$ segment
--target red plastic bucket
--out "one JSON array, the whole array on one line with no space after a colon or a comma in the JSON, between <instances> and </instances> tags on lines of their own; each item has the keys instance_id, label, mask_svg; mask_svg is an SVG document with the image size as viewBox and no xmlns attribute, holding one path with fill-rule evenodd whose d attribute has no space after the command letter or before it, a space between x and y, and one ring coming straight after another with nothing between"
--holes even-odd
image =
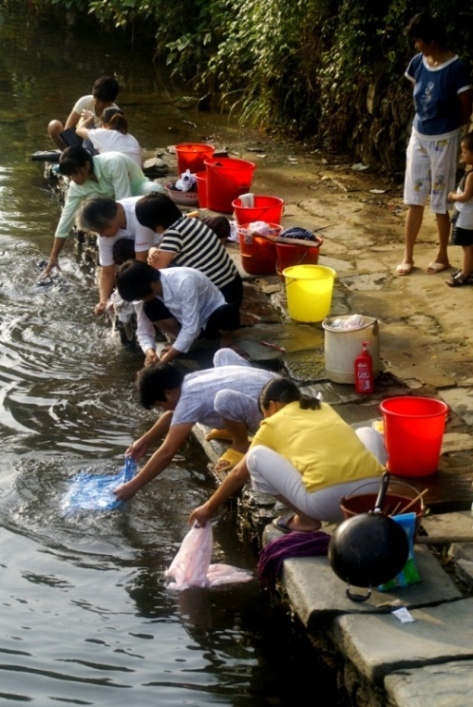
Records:
<instances>
[{"instance_id":1,"label":"red plastic bucket","mask_svg":"<svg viewBox=\"0 0 473 707\"><path fill-rule=\"evenodd\" d=\"M195 175L197 183L197 189L199 204L199 208L207 208L207 175L206 171L196 172Z\"/></svg>"},{"instance_id":2,"label":"red plastic bucket","mask_svg":"<svg viewBox=\"0 0 473 707\"><path fill-rule=\"evenodd\" d=\"M235 218L237 224L244 224L256 221L262 221L280 224L282 217L284 206L284 201L277 197L262 195L254 195L254 207L246 207L242 205L240 197L236 199L232 202Z\"/></svg>"},{"instance_id":3,"label":"red plastic bucket","mask_svg":"<svg viewBox=\"0 0 473 707\"><path fill-rule=\"evenodd\" d=\"M249 224L241 224L238 229L238 233L242 266L246 273L253 275L269 275L275 273L276 263L276 249L275 244L264 238L249 233ZM272 231L273 235L278 235L283 228L277 224L268 224Z\"/></svg>"},{"instance_id":4,"label":"red plastic bucket","mask_svg":"<svg viewBox=\"0 0 473 707\"><path fill-rule=\"evenodd\" d=\"M277 274L284 280L282 273L284 269L293 266L303 264L318 264L319 251L324 239L316 238L316 241L313 241L313 245L307 247L299 245L291 245L289 237L286 244L276 243L276 249L277 257L276 268Z\"/></svg>"},{"instance_id":5,"label":"red plastic bucket","mask_svg":"<svg viewBox=\"0 0 473 707\"><path fill-rule=\"evenodd\" d=\"M435 399L411 396L401 396L384 400L380 405L380 409L383 416L385 443L388 455L388 468L394 475L406 477L419 477L431 475L437 471L446 420L449 408L444 402Z\"/></svg>"},{"instance_id":6,"label":"red plastic bucket","mask_svg":"<svg viewBox=\"0 0 473 707\"><path fill-rule=\"evenodd\" d=\"M231 213L233 209L232 202L239 196L249 191L253 180L254 172L256 166L254 163L243 160L231 158L214 158L205 160L207 175L207 205L209 209L224 213Z\"/></svg>"},{"instance_id":7,"label":"red plastic bucket","mask_svg":"<svg viewBox=\"0 0 473 707\"><path fill-rule=\"evenodd\" d=\"M186 144L180 144L175 146L177 156L178 168L178 174L180 175L188 169L194 174L205 169L205 160L212 158L215 148L214 146L206 144L197 144L190 143Z\"/></svg>"}]
</instances>

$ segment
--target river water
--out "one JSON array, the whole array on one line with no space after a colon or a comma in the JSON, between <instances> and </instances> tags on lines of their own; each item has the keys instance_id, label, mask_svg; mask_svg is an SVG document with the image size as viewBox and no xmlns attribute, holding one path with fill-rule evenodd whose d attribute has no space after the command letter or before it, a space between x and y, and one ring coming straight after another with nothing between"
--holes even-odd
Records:
<instances>
[{"instance_id":1,"label":"river water","mask_svg":"<svg viewBox=\"0 0 473 707\"><path fill-rule=\"evenodd\" d=\"M43 178L41 165L29 159L34 150L50 148L45 127L52 117L65 118L77 97L89 92L96 76L116 72L123 87L119 102L125 109L132 132L147 147L201 139L209 133L231 140L239 131L219 115L199 116L199 139L174 101L177 91L150 61L151 49L131 48L107 33L98 36L79 28L67 31L28 15L26 2L0 4L0 123L2 151L0 157L0 424L2 447L0 462L0 570L1 574L0 703L108 705L234 705L240 707L296 704L296 696L313 692L315 685L328 696L321 704L335 704L332 685L304 636L259 588L256 582L212 591L196 590L176 594L167 588L164 573L186 532L188 512L207 497L214 484L205 474L206 458L192 442L161 478L136 497L127 509L108 513L63 516L60 503L69 479L79 470L88 469L101 473L120 469L125 448L153 422L155 416L140 409L131 383L142 359L122 348L108 326L91 316L96 293L94 268L77 259L71 244L64 250L62 279L51 287L38 286L39 263L47 255L59 213L58 202ZM215 526L215 559L254 570L257 561L236 535L234 517L229 513Z\"/></svg>"}]
</instances>

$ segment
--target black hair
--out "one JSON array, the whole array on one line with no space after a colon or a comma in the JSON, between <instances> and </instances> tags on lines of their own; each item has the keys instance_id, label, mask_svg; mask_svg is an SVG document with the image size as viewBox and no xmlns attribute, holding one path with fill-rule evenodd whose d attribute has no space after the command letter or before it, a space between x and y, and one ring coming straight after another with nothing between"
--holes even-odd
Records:
<instances>
[{"instance_id":1,"label":"black hair","mask_svg":"<svg viewBox=\"0 0 473 707\"><path fill-rule=\"evenodd\" d=\"M408 38L413 39L420 39L427 44L435 42L439 48L446 48L446 35L444 23L441 22L439 18L431 16L428 12L423 12L415 15L410 21L406 30Z\"/></svg>"},{"instance_id":2,"label":"black hair","mask_svg":"<svg viewBox=\"0 0 473 707\"><path fill-rule=\"evenodd\" d=\"M144 368L138 372L136 382L141 404L147 409L150 409L158 402L167 400L164 392L181 387L185 375L171 363L160 363Z\"/></svg>"},{"instance_id":3,"label":"black hair","mask_svg":"<svg viewBox=\"0 0 473 707\"><path fill-rule=\"evenodd\" d=\"M108 127L108 129L116 130L118 132L125 135L128 133L128 123L121 110L113 107L109 107L104 109L101 117L102 123Z\"/></svg>"},{"instance_id":4,"label":"black hair","mask_svg":"<svg viewBox=\"0 0 473 707\"><path fill-rule=\"evenodd\" d=\"M119 86L118 81L113 77L105 76L97 78L93 85L92 92L94 98L107 102L114 102L119 92Z\"/></svg>"},{"instance_id":5,"label":"black hair","mask_svg":"<svg viewBox=\"0 0 473 707\"><path fill-rule=\"evenodd\" d=\"M117 271L116 280L117 288L120 295L125 301L143 300L146 297L152 294L152 283L161 279L160 272L146 263L134 260L128 260L121 265Z\"/></svg>"},{"instance_id":6,"label":"black hair","mask_svg":"<svg viewBox=\"0 0 473 707\"><path fill-rule=\"evenodd\" d=\"M116 217L118 206L115 200L107 197L92 196L85 199L80 206L76 216L76 223L80 229L98 232L109 226L112 220Z\"/></svg>"},{"instance_id":7,"label":"black hair","mask_svg":"<svg viewBox=\"0 0 473 707\"><path fill-rule=\"evenodd\" d=\"M91 173L93 173L94 164L92 156L90 152L81 146L72 146L67 148L60 154L58 170L63 176L69 176L75 174L89 162Z\"/></svg>"},{"instance_id":8,"label":"black hair","mask_svg":"<svg viewBox=\"0 0 473 707\"><path fill-rule=\"evenodd\" d=\"M137 202L135 210L136 216L141 225L153 230L158 227L162 227L165 230L182 217L182 213L171 198L165 194L154 192L145 196Z\"/></svg>"},{"instance_id":9,"label":"black hair","mask_svg":"<svg viewBox=\"0 0 473 707\"><path fill-rule=\"evenodd\" d=\"M271 401L283 403L284 405L298 401L302 409L309 409L316 410L320 408L320 402L317 398L303 394L295 383L289 379L281 377L277 377L269 381L264 387L259 395L258 404L261 413L269 404Z\"/></svg>"},{"instance_id":10,"label":"black hair","mask_svg":"<svg viewBox=\"0 0 473 707\"><path fill-rule=\"evenodd\" d=\"M465 144L468 151L473 151L473 132L469 132L461 138L461 144Z\"/></svg>"},{"instance_id":11,"label":"black hair","mask_svg":"<svg viewBox=\"0 0 473 707\"><path fill-rule=\"evenodd\" d=\"M112 251L113 255L113 260L116 265L120 265L129 260L133 260L135 257L134 241L129 238L124 237L120 238L114 243Z\"/></svg>"}]
</instances>

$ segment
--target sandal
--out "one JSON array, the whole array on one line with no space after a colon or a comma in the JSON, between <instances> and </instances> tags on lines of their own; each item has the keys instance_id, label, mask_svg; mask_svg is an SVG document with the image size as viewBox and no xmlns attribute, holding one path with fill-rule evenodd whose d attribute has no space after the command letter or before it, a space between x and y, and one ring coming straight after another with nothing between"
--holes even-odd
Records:
<instances>
[{"instance_id":1,"label":"sandal","mask_svg":"<svg viewBox=\"0 0 473 707\"><path fill-rule=\"evenodd\" d=\"M467 276L462 275L461 271L452 276L451 279L446 281L446 284L451 287L458 287L465 286L473 284L472 276L471 274Z\"/></svg>"}]
</instances>

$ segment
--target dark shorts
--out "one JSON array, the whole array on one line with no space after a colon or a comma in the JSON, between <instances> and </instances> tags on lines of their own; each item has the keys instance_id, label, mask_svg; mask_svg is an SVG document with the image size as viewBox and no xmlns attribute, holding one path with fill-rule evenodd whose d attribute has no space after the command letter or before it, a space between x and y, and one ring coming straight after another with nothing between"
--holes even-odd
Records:
<instances>
[{"instance_id":1,"label":"dark shorts","mask_svg":"<svg viewBox=\"0 0 473 707\"><path fill-rule=\"evenodd\" d=\"M206 328L202 331L202 335L206 338L218 338L220 331L233 331L239 328L240 324L239 309L237 305L233 304L224 304L216 309L210 316L207 322ZM145 313L152 323L157 323L162 320L175 318L158 297L148 302L145 302L143 308Z\"/></svg>"},{"instance_id":2,"label":"dark shorts","mask_svg":"<svg viewBox=\"0 0 473 707\"><path fill-rule=\"evenodd\" d=\"M218 337L221 331L234 331L238 329L240 325L239 308L234 304L224 304L215 310L208 319L206 328L202 333L203 337L210 339Z\"/></svg>"},{"instance_id":3,"label":"dark shorts","mask_svg":"<svg viewBox=\"0 0 473 707\"><path fill-rule=\"evenodd\" d=\"M146 315L152 323L158 322L162 320L174 318L174 317L164 304L159 298L155 298L152 300L144 303L143 309Z\"/></svg>"},{"instance_id":4,"label":"dark shorts","mask_svg":"<svg viewBox=\"0 0 473 707\"><path fill-rule=\"evenodd\" d=\"M227 303L231 304L235 304L239 309L242 303L243 295L243 282L239 274L232 281L223 287L219 288Z\"/></svg>"},{"instance_id":5,"label":"dark shorts","mask_svg":"<svg viewBox=\"0 0 473 707\"><path fill-rule=\"evenodd\" d=\"M460 228L455 225L452 228L451 241L452 245L465 246L473 246L473 230Z\"/></svg>"}]
</instances>

